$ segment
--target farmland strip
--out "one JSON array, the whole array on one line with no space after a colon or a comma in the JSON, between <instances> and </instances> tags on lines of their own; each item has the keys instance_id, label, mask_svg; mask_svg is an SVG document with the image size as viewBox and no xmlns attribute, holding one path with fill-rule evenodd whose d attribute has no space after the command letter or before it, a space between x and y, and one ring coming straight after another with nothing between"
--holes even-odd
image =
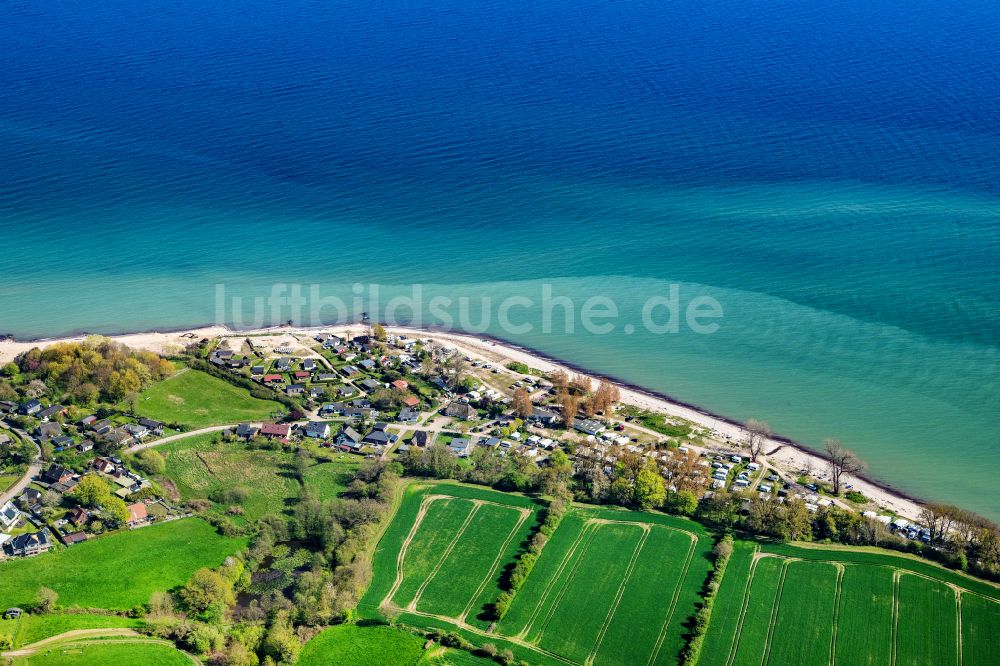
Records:
<instances>
[{"instance_id":1,"label":"farmland strip","mask_svg":"<svg viewBox=\"0 0 1000 666\"><path fill-rule=\"evenodd\" d=\"M587 664L592 664L595 656L603 640L608 628L622 598L627 583L633 572L641 551L647 541L650 531L650 526L647 524L643 524L643 533L635 548L618 589L599 632L595 643L585 662Z\"/></svg>"},{"instance_id":2,"label":"farmland strip","mask_svg":"<svg viewBox=\"0 0 1000 666\"><path fill-rule=\"evenodd\" d=\"M680 574L674 588L669 605L650 658L647 663L651 664L655 663L665 641L669 626L678 605L681 589L682 589L693 559L695 547L697 543L697 538L691 533L685 532L691 539L686 557Z\"/></svg>"},{"instance_id":3,"label":"farmland strip","mask_svg":"<svg viewBox=\"0 0 1000 666\"><path fill-rule=\"evenodd\" d=\"M446 560L472 521L481 506L482 502L475 500L471 500L473 504L473 508L466 517L452 541L448 545L438 562L416 592L408 607L408 611L414 609L427 586L434 577L440 570Z\"/></svg>"}]
</instances>

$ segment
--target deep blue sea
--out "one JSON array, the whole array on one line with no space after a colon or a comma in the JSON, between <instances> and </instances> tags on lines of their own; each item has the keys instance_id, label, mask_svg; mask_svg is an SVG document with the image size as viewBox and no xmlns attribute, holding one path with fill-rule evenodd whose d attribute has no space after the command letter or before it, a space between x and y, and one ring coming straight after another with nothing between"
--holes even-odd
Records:
<instances>
[{"instance_id":1,"label":"deep blue sea","mask_svg":"<svg viewBox=\"0 0 1000 666\"><path fill-rule=\"evenodd\" d=\"M510 316L532 330L514 333L490 319L488 332L736 418L765 418L779 432L813 446L837 436L867 459L872 475L923 497L952 502L1000 519L1000 20L996 0L745 0L599 2L591 0L240 2L11 0L0 14L0 330L24 338L185 326L216 321L216 284L231 296L268 296L274 283L321 284L322 294L353 299L352 284L378 284L386 298L422 283L426 296L491 298L490 311L512 294L538 301L544 285L579 308L590 296L608 297L621 311L611 333L543 331L541 310L521 307ZM642 305L677 284L681 303L709 295L723 308L717 333L653 333L639 324ZM225 320L253 324L225 308ZM266 324L292 314L267 311Z\"/></svg>"}]
</instances>

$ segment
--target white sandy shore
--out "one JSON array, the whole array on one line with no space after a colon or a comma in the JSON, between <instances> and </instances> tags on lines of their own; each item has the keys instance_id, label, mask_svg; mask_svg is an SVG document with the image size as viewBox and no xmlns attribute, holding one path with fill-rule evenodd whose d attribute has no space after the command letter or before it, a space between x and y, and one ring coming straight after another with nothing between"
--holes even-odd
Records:
<instances>
[{"instance_id":1,"label":"white sandy shore","mask_svg":"<svg viewBox=\"0 0 1000 666\"><path fill-rule=\"evenodd\" d=\"M220 325L166 333L150 332L111 336L117 341L134 348L163 353L175 351L196 340L221 336L240 337L249 334L273 333L298 334L312 334L318 331L328 331L342 335L346 332L356 335L363 333L367 327L358 323L352 326L336 326L307 329L280 327L250 331L233 331ZM471 335L401 327L386 327L389 332L427 339L434 339L468 354L494 362L517 361L546 372L559 369L572 373L577 370L518 347ZM655 395L622 386L621 393L623 403L685 419L709 430L720 445L734 447L745 437L738 425ZM828 465L821 457L803 448L784 442L773 440L763 447L766 452L775 451L765 457L768 464L794 475L800 470L813 469L813 475L822 478L827 474ZM882 507L910 519L918 518L921 508L918 503L863 478L846 477L843 483L850 484ZM7 363L21 353L35 347L44 347L64 341L82 341L85 336L29 342L0 341L0 364Z\"/></svg>"}]
</instances>

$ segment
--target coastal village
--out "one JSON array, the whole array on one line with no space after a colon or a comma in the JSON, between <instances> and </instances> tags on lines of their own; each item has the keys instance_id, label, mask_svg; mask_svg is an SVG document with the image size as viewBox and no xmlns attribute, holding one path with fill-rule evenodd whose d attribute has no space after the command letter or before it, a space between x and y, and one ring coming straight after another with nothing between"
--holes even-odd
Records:
<instances>
[{"instance_id":1,"label":"coastal village","mask_svg":"<svg viewBox=\"0 0 1000 666\"><path fill-rule=\"evenodd\" d=\"M769 464L765 454L752 461L741 438L622 402L618 386L566 371L545 372L518 361L503 362L446 340L386 331L377 325L353 331L289 332L185 338L186 351L207 370L241 385L264 387L282 401L270 420L236 422L208 428L228 440L296 447L304 444L371 459L418 461L422 451L447 450L460 467L485 452L542 469L553 464L553 459L569 461L574 475L608 480L620 465L654 466L669 490L699 501L721 491L740 493L746 513L754 502L783 503L794 497L811 513L832 505L858 512L908 539L929 542L932 531L915 519L878 506L848 485L846 496L833 497L824 468L788 469ZM76 407L50 402L38 382L20 387L16 399L1 400L0 453L4 453L0 479L10 479L0 493L0 557L25 557L76 544L116 530L134 529L190 515L189 509L170 499L136 455L202 431L140 416L135 396L84 414ZM94 499L103 492L114 500Z\"/></svg>"},{"instance_id":2,"label":"coastal village","mask_svg":"<svg viewBox=\"0 0 1000 666\"><path fill-rule=\"evenodd\" d=\"M600 619L617 633L614 654L636 649L655 656L663 631L673 632L671 654L694 666L703 640L749 649L726 633L759 584L780 590L783 568L818 574L813 583L786 586L772 602L797 613L823 590L831 633L840 577L828 560L858 563L890 589L878 626L935 626L952 612L966 626L988 626L994 610L973 605L996 595L1000 532L988 520L948 505L917 505L869 484L842 450L828 447L826 460L770 436L766 423L725 423L608 380L492 340L373 324L317 330L191 331L117 340L101 337L38 343L0 342L0 591L0 657L12 659L87 649L158 650L185 663L260 665L331 663L323 653L350 655L342 646L324 647L324 637L362 631L368 650L381 648L380 631L415 642L415 658L447 651L487 665L633 663L589 658L606 632L598 628L579 637L583 649L559 647L579 623ZM566 588L571 602L554 601L567 629L526 641L519 632L544 591ZM687 580L677 622L652 621L640 643L631 639L640 613L662 618L674 604L661 592ZM940 607L929 611L907 592L912 581L941 589ZM869 579L850 579L845 594L864 601L841 609L869 608ZM943 639L942 650L988 651L989 639ZM860 648L855 630L835 649L876 654L886 641ZM827 655L832 639L819 636L808 645L808 653ZM725 607L708 617L716 591L729 589ZM876 659L843 657L838 663L884 663ZM796 631L781 637L798 654ZM391 663L388 659L360 658L350 663ZM455 596L445 614L434 604ZM903 577L898 598L890 590Z\"/></svg>"}]
</instances>

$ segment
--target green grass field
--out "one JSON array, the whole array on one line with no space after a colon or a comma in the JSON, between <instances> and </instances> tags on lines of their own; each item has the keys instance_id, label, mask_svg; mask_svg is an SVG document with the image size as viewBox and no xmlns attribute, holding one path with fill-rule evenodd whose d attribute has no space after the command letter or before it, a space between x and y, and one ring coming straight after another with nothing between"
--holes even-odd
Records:
<instances>
[{"instance_id":1,"label":"green grass field","mask_svg":"<svg viewBox=\"0 0 1000 666\"><path fill-rule=\"evenodd\" d=\"M683 644L684 623L694 610L697 594L711 564L705 554L712 544L700 527L688 521L660 515L582 507L572 508L552 537L505 618L491 632L488 618L479 612L497 596L503 569L527 540L538 519L531 499L453 484L411 484L397 514L376 550L372 583L361 604L362 613L374 614L387 601L403 623L422 628L444 628L457 631L475 644L493 643L501 649L508 647L530 663L673 664Z\"/></svg>"},{"instance_id":2,"label":"green grass field","mask_svg":"<svg viewBox=\"0 0 1000 666\"><path fill-rule=\"evenodd\" d=\"M958 665L997 663L996 635L1000 625L1000 588L921 561L884 552L772 544L758 548L750 544L737 542L717 597L699 662L699 666L727 666L773 664L869 664Z\"/></svg>"},{"instance_id":3,"label":"green grass field","mask_svg":"<svg viewBox=\"0 0 1000 666\"><path fill-rule=\"evenodd\" d=\"M324 500L330 500L335 498L345 491L357 470L364 460L361 456L343 453L327 453L334 458L331 462L320 463L310 466L305 472L305 483L317 498Z\"/></svg>"},{"instance_id":4,"label":"green grass field","mask_svg":"<svg viewBox=\"0 0 1000 666\"><path fill-rule=\"evenodd\" d=\"M294 455L289 448L275 451L249 448L242 442L215 442L217 434L194 435L156 448L165 457L166 466L160 480L165 487L176 492L176 500L217 499L221 491L239 488L246 490L246 499L238 504L244 511L244 520L254 520L270 513L281 513L300 495L301 486L294 473ZM306 486L320 499L333 499L344 490L363 460L360 456L324 451L322 455L332 457L332 461L315 463L308 467L304 476ZM217 512L225 512L229 505L221 502L216 508Z\"/></svg>"},{"instance_id":5,"label":"green grass field","mask_svg":"<svg viewBox=\"0 0 1000 666\"><path fill-rule=\"evenodd\" d=\"M254 398L247 391L218 378L197 370L181 370L176 374L152 386L140 394L137 407L140 415L170 423L181 423L194 428L245 421L257 421L269 419L272 413L283 408L280 403Z\"/></svg>"},{"instance_id":6,"label":"green grass field","mask_svg":"<svg viewBox=\"0 0 1000 666\"><path fill-rule=\"evenodd\" d=\"M398 666L488 666L496 662L466 652L434 645L424 650L425 639L405 631L384 625L369 626L341 625L328 628L312 639L305 645L297 663L301 666L356 666L360 664L380 664Z\"/></svg>"},{"instance_id":7,"label":"green grass field","mask_svg":"<svg viewBox=\"0 0 1000 666\"><path fill-rule=\"evenodd\" d=\"M247 498L240 503L247 520L253 520L269 513L280 513L286 509L286 501L298 495L300 486L293 473L293 454L283 450L278 451L250 449L243 443L214 442L216 434L195 436L167 444L157 449L165 457L166 466L162 477L168 481L164 486L175 489L180 500L217 498L217 492L239 488L246 490ZM219 511L227 509L224 504Z\"/></svg>"},{"instance_id":8,"label":"green grass field","mask_svg":"<svg viewBox=\"0 0 1000 666\"><path fill-rule=\"evenodd\" d=\"M143 620L116 615L71 614L54 614L50 615L23 615L23 627L20 632L20 641L17 645L26 645L72 630L103 628L137 628L143 624Z\"/></svg>"},{"instance_id":9,"label":"green grass field","mask_svg":"<svg viewBox=\"0 0 1000 666\"><path fill-rule=\"evenodd\" d=\"M32 558L23 558L0 563L0 607L31 606L40 586L48 586L59 594L58 604L64 607L126 609L147 601L154 591L165 590L185 582L196 569L205 566L216 566L244 545L244 540L222 537L209 525L200 519L190 518L119 533Z\"/></svg>"},{"instance_id":10,"label":"green grass field","mask_svg":"<svg viewBox=\"0 0 1000 666\"><path fill-rule=\"evenodd\" d=\"M51 665L88 666L106 666L110 664L117 666L146 666L153 664L160 666L191 666L193 660L167 643L150 639L114 640L109 639L61 643L52 647L43 649L31 656L14 659L13 663L17 666L47 666Z\"/></svg>"}]
</instances>

